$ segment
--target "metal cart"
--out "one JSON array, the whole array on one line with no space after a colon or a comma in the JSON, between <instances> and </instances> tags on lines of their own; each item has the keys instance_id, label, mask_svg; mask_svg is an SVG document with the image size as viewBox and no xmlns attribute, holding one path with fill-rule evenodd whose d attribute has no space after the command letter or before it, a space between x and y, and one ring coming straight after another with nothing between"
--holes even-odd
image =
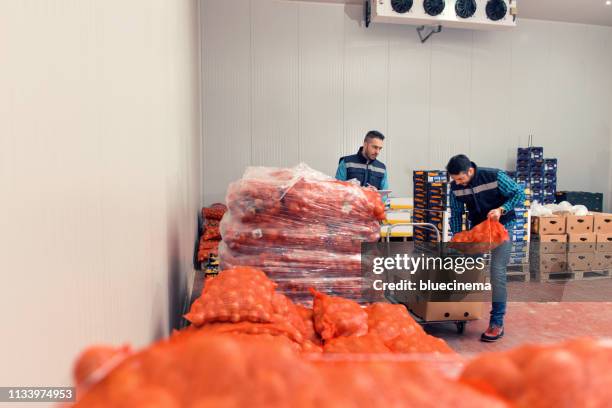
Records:
<instances>
[{"instance_id":1,"label":"metal cart","mask_svg":"<svg viewBox=\"0 0 612 408\"><path fill-rule=\"evenodd\" d=\"M452 323L456 324L457 334L463 334L465 330L465 327L469 320L443 320L427 321L413 313L409 308L407 304L397 300L391 292L385 290L385 298L391 303L404 305L411 315L420 325L424 326L432 324ZM391 236L392 229L401 226L421 227L432 230L436 235L436 246L432 245L431 248L435 247L438 254L441 254L441 236L440 232L436 226L430 223L398 223L389 225L384 241L387 245L387 254L391 253L390 248Z\"/></svg>"}]
</instances>

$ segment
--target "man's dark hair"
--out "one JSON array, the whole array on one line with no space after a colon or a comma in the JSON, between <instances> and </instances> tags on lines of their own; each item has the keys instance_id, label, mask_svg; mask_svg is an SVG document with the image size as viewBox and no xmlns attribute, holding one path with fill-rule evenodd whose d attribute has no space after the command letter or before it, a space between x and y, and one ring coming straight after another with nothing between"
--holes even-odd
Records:
<instances>
[{"instance_id":1,"label":"man's dark hair","mask_svg":"<svg viewBox=\"0 0 612 408\"><path fill-rule=\"evenodd\" d=\"M372 139L375 138L382 140L384 140L385 137L384 136L381 132L374 130L370 130L366 135L364 139L364 142L368 142Z\"/></svg>"},{"instance_id":2,"label":"man's dark hair","mask_svg":"<svg viewBox=\"0 0 612 408\"><path fill-rule=\"evenodd\" d=\"M463 154L458 154L460 155L453 156L449 161L446 167L447 170L450 175L457 175L464 172L467 172L472 166L471 160L467 156Z\"/></svg>"}]
</instances>

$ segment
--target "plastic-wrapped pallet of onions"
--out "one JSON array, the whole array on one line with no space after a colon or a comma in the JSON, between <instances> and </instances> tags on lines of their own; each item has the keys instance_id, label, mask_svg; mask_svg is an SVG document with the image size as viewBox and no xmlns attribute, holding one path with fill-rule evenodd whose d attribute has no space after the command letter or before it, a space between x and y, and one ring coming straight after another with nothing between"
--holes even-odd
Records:
<instances>
[{"instance_id":1,"label":"plastic-wrapped pallet of onions","mask_svg":"<svg viewBox=\"0 0 612 408\"><path fill-rule=\"evenodd\" d=\"M223 241L219 248L219 256L222 269L244 266L251 266L263 269L271 279L296 280L312 279L313 287L319 289L315 280L324 277L359 277L361 273L360 256L362 242L377 242L380 236L380 223L385 217L384 205L379 193L352 182L339 181L313 169L304 164L291 168L248 167L242 178L229 186L226 197L228 212L223 218L220 227ZM338 290L333 294L357 298L361 285L354 285L349 292Z\"/></svg>"}]
</instances>

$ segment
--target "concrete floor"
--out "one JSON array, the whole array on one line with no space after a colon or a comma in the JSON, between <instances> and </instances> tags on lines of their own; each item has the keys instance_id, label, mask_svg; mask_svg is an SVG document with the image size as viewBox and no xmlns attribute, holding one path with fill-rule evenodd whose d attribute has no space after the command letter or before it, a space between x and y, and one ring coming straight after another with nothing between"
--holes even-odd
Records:
<instances>
[{"instance_id":1,"label":"concrete floor","mask_svg":"<svg viewBox=\"0 0 612 408\"><path fill-rule=\"evenodd\" d=\"M468 356L472 354L489 351L501 351L527 343L548 343L573 338L587 336L599 338L612 338L612 302L593 302L589 303L567 302L545 303L523 302L509 302L505 322L505 335L500 341L493 343L484 343L479 340L481 333L487 328L490 305L484 304L483 315L482 319L470 322L466 326L465 331L462 335L456 334L456 328L454 324L439 324L427 326L426 330L431 334L446 340L452 348L461 354Z\"/></svg>"}]
</instances>

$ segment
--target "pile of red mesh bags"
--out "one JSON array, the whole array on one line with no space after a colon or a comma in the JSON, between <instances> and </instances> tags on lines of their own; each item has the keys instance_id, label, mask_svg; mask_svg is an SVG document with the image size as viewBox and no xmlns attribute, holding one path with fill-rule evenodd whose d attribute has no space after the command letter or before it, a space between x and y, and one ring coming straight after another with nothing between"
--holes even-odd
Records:
<instances>
[{"instance_id":1,"label":"pile of red mesh bags","mask_svg":"<svg viewBox=\"0 0 612 408\"><path fill-rule=\"evenodd\" d=\"M290 169L281 169L257 167L248 168L242 178L229 186L226 198L228 212L221 222L221 233L223 240L219 248L221 268L225 269L243 265L253 266L264 270L270 278L279 283L279 290L297 300L310 298L308 288L313 287L329 293L333 282L337 279L344 279L343 284L335 286L334 294L356 299L360 297L362 288L360 251L362 242L377 242L380 230L379 221L384 219L384 205L378 193L349 182L337 181L302 164Z\"/></svg>"},{"instance_id":2,"label":"pile of red mesh bags","mask_svg":"<svg viewBox=\"0 0 612 408\"><path fill-rule=\"evenodd\" d=\"M469 230L461 232L454 235L449 246L455 248L464 253L475 254L488 252L494 249L500 245L505 241L509 240L508 232L500 222L488 219Z\"/></svg>"},{"instance_id":3,"label":"pile of red mesh bags","mask_svg":"<svg viewBox=\"0 0 612 408\"><path fill-rule=\"evenodd\" d=\"M312 290L314 296L313 311L314 327L323 340L329 340L341 336L361 336L367 334L368 330L368 315L357 302L342 298L329 296Z\"/></svg>"},{"instance_id":4,"label":"pile of red mesh bags","mask_svg":"<svg viewBox=\"0 0 612 408\"><path fill-rule=\"evenodd\" d=\"M314 311L315 327L325 341L323 350L327 353L412 353L453 354L453 350L442 340L426 334L423 330L408 313L404 306L385 303L374 303L361 310L354 309L360 305L346 299L336 298L316 293L314 303Z\"/></svg>"},{"instance_id":5,"label":"pile of red mesh bags","mask_svg":"<svg viewBox=\"0 0 612 408\"><path fill-rule=\"evenodd\" d=\"M217 277L207 278L202 295L192 304L190 312L184 317L196 327L201 327L212 332L225 333L263 334L283 335L301 345L304 341L306 330L302 316L295 305L285 296L275 291L276 284L268 278L262 270L246 267L239 267L233 269L222 271Z\"/></svg>"},{"instance_id":6,"label":"pile of red mesh bags","mask_svg":"<svg viewBox=\"0 0 612 408\"><path fill-rule=\"evenodd\" d=\"M406 359L400 355L375 355L335 354L333 358L300 354L289 340L279 336L214 334L199 330L184 330L139 352L125 354L109 368L100 365L98 371L106 370L106 375L89 385L77 379L77 407L117 407L142 408L271 406L336 407L408 406L413 407L513 407L523 408L592 407L612 407L611 344L592 340L576 340L552 345L524 346L505 352L482 354L468 363L458 378L446 375L439 364L430 359ZM367 334L360 342L375 344L383 352L385 346ZM76 366L92 365L86 361L92 353L85 352L78 358Z\"/></svg>"},{"instance_id":7,"label":"pile of red mesh bags","mask_svg":"<svg viewBox=\"0 0 612 408\"><path fill-rule=\"evenodd\" d=\"M453 353L444 341L427 335L408 313L404 306L385 303L374 303L364 308L354 301L345 298L327 295L312 289L313 309L296 305L286 296L276 291L277 285L260 270L248 267L240 267L223 271L216 277L206 279L202 295L192 304L190 312L184 316L198 330L219 334L238 334L267 335L285 337L293 342L295 347L305 352L348 353Z\"/></svg>"},{"instance_id":8,"label":"pile of red mesh bags","mask_svg":"<svg viewBox=\"0 0 612 408\"><path fill-rule=\"evenodd\" d=\"M277 285L256 268L242 268L224 271L207 281L202 295L193 305L187 317L193 325L138 352L133 352L127 347L94 346L82 353L76 361L74 372L77 395L76 407L186 408L254 406L351 407L393 406L438 407L537 407L612 406L612 344L585 339L551 345L525 346L505 352L484 354L475 358L462 368L463 362L443 341L427 335L401 305L375 303L363 308L353 301L314 292L313 309L296 305L287 297L275 291Z\"/></svg>"},{"instance_id":9,"label":"pile of red mesh bags","mask_svg":"<svg viewBox=\"0 0 612 408\"><path fill-rule=\"evenodd\" d=\"M504 352L482 354L474 359L465 368L459 379L464 383L507 402L510 406L530 408L583 407L612 407L612 344L609 340L601 341L590 339L576 339L553 345L526 345Z\"/></svg>"},{"instance_id":10,"label":"pile of red mesh bags","mask_svg":"<svg viewBox=\"0 0 612 408\"><path fill-rule=\"evenodd\" d=\"M220 227L220 222L228 208L225 205L220 203L216 203L208 207L204 207L202 210L203 228L199 243L197 258L198 262L204 262L211 256L218 256L218 249L221 238Z\"/></svg>"},{"instance_id":11,"label":"pile of red mesh bags","mask_svg":"<svg viewBox=\"0 0 612 408\"><path fill-rule=\"evenodd\" d=\"M400 360L354 359L347 355L341 360L313 359L295 352L291 344L284 337L210 334L199 330L187 330L176 334L141 351L127 356L96 384L86 388L78 387L76 408L145 408L264 407L372 407L376 406L459 407L505 407L500 401L458 381L446 377L437 368Z\"/></svg>"}]
</instances>

